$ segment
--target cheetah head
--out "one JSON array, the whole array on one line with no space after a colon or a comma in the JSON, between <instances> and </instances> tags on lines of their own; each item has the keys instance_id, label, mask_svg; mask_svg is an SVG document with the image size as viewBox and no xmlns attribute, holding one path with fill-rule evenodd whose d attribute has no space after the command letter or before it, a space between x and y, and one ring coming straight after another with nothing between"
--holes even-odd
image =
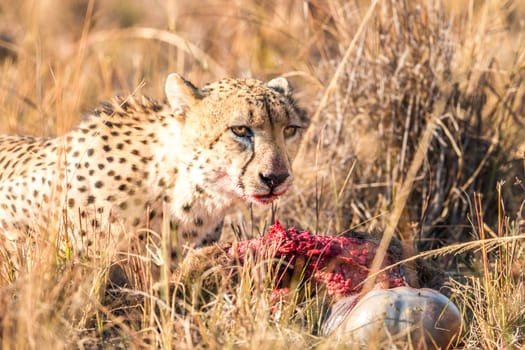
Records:
<instances>
[{"instance_id":1,"label":"cheetah head","mask_svg":"<svg viewBox=\"0 0 525 350\"><path fill-rule=\"evenodd\" d=\"M293 180L291 165L302 131L308 124L305 114L295 103L289 82L281 76L266 83L253 79L226 79L198 88L177 74L171 74L166 81L166 94L173 113L177 118L180 128L180 136L185 152L183 162L193 181L204 184L207 191L232 198L260 204L267 204L287 192Z\"/></svg>"}]
</instances>

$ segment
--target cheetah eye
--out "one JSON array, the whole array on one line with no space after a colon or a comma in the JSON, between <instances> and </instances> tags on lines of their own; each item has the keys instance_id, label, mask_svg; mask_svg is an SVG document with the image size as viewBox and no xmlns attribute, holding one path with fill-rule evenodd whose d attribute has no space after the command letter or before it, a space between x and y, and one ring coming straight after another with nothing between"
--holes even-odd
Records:
<instances>
[{"instance_id":1,"label":"cheetah eye","mask_svg":"<svg viewBox=\"0 0 525 350\"><path fill-rule=\"evenodd\" d=\"M296 135L298 131L300 128L299 126L290 125L284 129L284 134L285 138L290 138Z\"/></svg>"},{"instance_id":2,"label":"cheetah eye","mask_svg":"<svg viewBox=\"0 0 525 350\"><path fill-rule=\"evenodd\" d=\"M232 126L234 127L230 127L230 130L235 136L243 138L250 137L254 136L252 131L249 127L245 126Z\"/></svg>"}]
</instances>

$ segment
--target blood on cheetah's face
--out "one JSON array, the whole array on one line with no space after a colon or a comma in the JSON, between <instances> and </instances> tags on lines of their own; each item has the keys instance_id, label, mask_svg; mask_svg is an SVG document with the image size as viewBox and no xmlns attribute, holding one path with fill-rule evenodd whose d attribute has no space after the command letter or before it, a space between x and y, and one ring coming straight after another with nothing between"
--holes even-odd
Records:
<instances>
[{"instance_id":1,"label":"blood on cheetah's face","mask_svg":"<svg viewBox=\"0 0 525 350\"><path fill-rule=\"evenodd\" d=\"M297 107L293 99L290 85L285 78L277 78L265 83L252 79L226 79L207 85L200 89L176 74L171 74L166 81L166 92L171 108L178 117L180 124L183 149L188 150L184 163L194 181L205 183L207 190L232 196L251 202L263 204L269 203L287 191L293 180L291 163L296 150L301 132L308 124L305 113Z\"/></svg>"}]
</instances>

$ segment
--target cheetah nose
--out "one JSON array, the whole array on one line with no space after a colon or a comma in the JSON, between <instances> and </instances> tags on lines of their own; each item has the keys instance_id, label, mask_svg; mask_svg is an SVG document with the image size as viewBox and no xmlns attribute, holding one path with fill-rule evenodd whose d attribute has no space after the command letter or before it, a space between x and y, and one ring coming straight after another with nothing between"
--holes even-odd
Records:
<instances>
[{"instance_id":1,"label":"cheetah nose","mask_svg":"<svg viewBox=\"0 0 525 350\"><path fill-rule=\"evenodd\" d=\"M259 172L259 176L262 182L267 185L270 189L272 189L282 184L290 175L289 173L271 174L265 175Z\"/></svg>"}]
</instances>

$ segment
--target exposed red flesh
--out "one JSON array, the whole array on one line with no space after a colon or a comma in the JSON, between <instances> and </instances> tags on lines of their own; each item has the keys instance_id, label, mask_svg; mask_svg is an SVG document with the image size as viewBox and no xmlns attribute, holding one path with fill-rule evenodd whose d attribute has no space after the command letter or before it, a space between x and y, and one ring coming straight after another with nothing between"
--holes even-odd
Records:
<instances>
[{"instance_id":1,"label":"exposed red flesh","mask_svg":"<svg viewBox=\"0 0 525 350\"><path fill-rule=\"evenodd\" d=\"M316 283L325 285L330 296L337 298L358 294L362 288L363 282L368 275L369 269L377 249L377 244L371 240L355 237L315 235L308 231L299 231L293 227L286 230L277 221L263 237L236 243L229 249L228 253L242 264L248 256L271 258L275 261L274 266L281 276L292 275L296 265L303 269L304 279L311 279ZM407 285L398 267L394 267L380 274L377 279L382 288L392 288ZM286 291L289 286L284 282L287 278L281 277L274 293L280 294ZM395 262L391 254L384 257L383 266L387 266Z\"/></svg>"}]
</instances>

